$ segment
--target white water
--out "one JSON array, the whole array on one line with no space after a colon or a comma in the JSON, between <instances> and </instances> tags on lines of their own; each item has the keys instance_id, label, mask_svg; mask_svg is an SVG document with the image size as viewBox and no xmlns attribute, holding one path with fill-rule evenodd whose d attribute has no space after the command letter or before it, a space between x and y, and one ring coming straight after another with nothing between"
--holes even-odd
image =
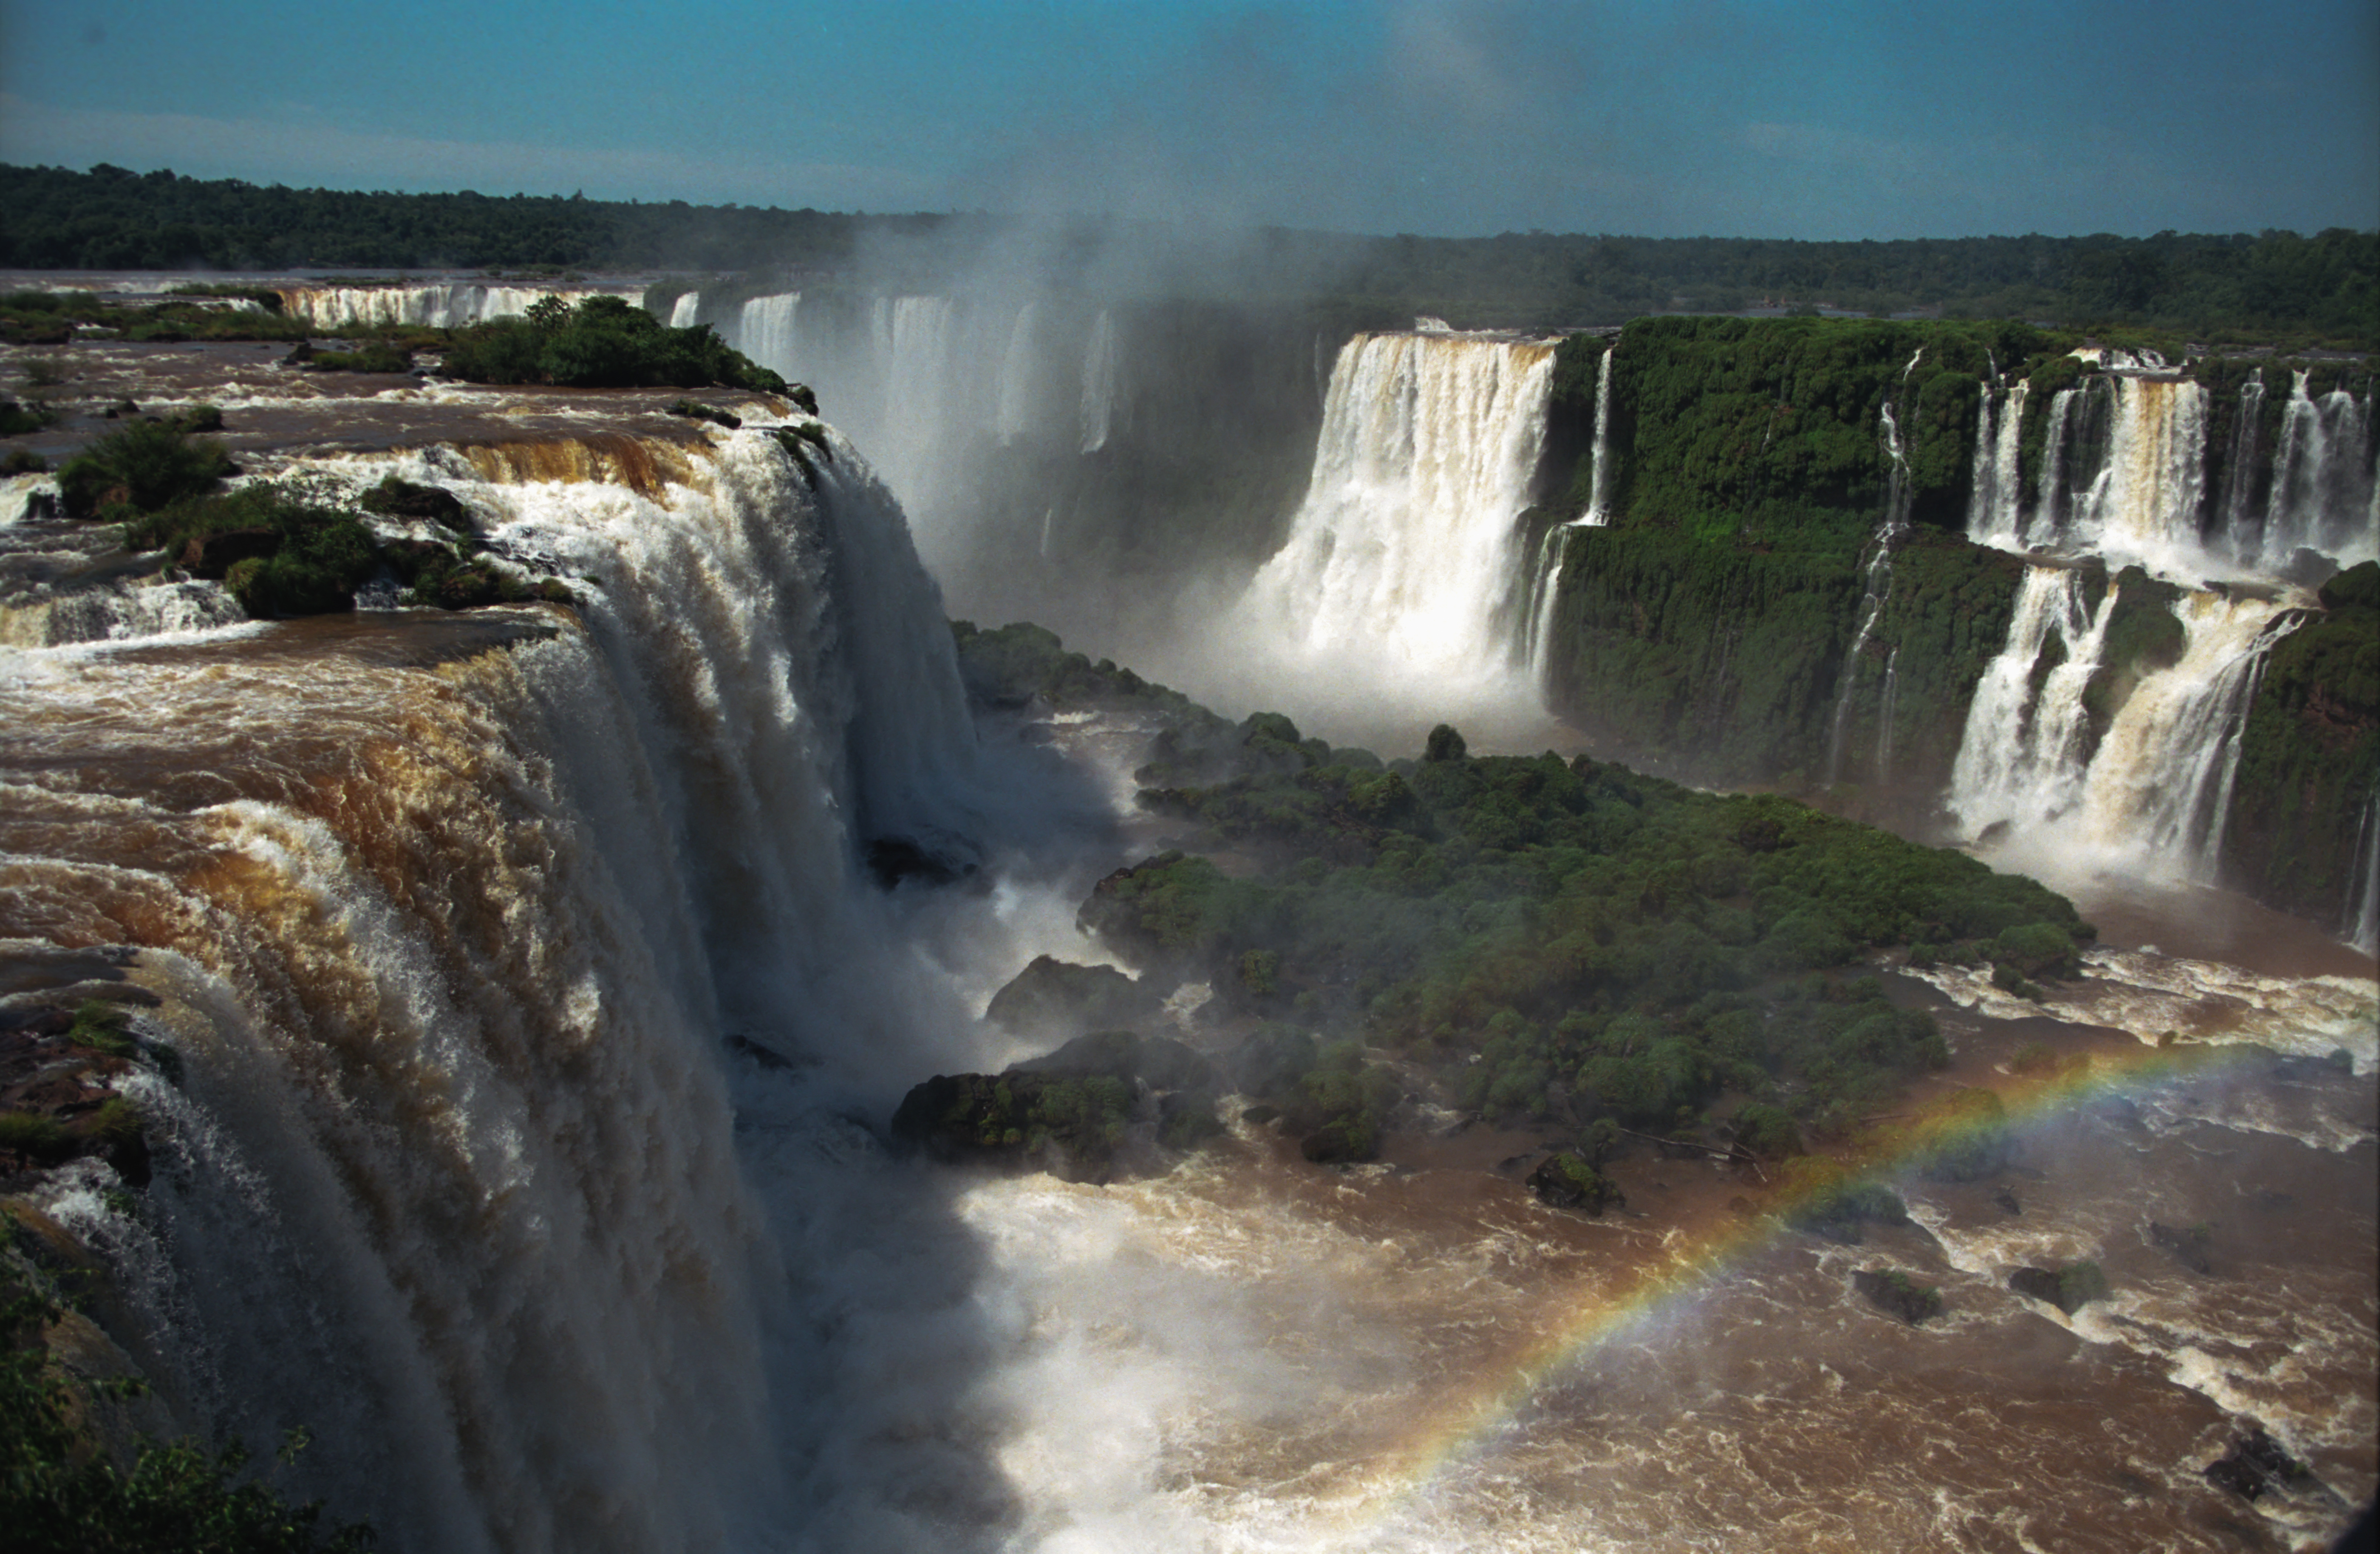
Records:
<instances>
[{"instance_id":1,"label":"white water","mask_svg":"<svg viewBox=\"0 0 2380 1554\"><path fill-rule=\"evenodd\" d=\"M2010 550L2021 548L2023 523L2021 465L2021 432L2028 385L2021 381L2002 395L1987 387L1981 401L1970 504L1969 535L1978 542Z\"/></svg>"},{"instance_id":2,"label":"white water","mask_svg":"<svg viewBox=\"0 0 2380 1554\"><path fill-rule=\"evenodd\" d=\"M90 647L13 652L0 667L6 724L72 770L9 771L0 848L9 932L103 942L138 933L193 1077L164 1123L146 1297L165 1389L190 1414L268 1447L285 1424L309 1422L321 1437L296 1480L406 1548L552 1550L853 1546L788 1518L898 1516L891 1476L839 1485L809 1475L851 1422L818 1406L838 1262L880 1256L835 1216L875 1179L849 1169L848 1106L874 1115L916 1075L951 1066L970 1011L857 869L858 835L984 837L978 759L939 602L884 492L841 441L813 492L762 433L721 434L692 479L652 496L595 481L513 481L449 450L322 467L368 480L386 467L457 491L488 528L492 548L583 578L587 625L432 670L388 669L322 648L277 658L253 626L137 659ZM730 1030L812 1065L731 1106L718 1040ZM205 781L201 807L174 801L162 771Z\"/></svg>"},{"instance_id":3,"label":"white water","mask_svg":"<svg viewBox=\"0 0 2380 1554\"><path fill-rule=\"evenodd\" d=\"M681 293L674 300L669 323L674 328L690 327L698 322L700 310L700 294L698 290Z\"/></svg>"},{"instance_id":4,"label":"white water","mask_svg":"<svg viewBox=\"0 0 2380 1554\"><path fill-rule=\"evenodd\" d=\"M1102 309L1097 316L1086 351L1079 400L1080 451L1087 455L1104 449L1114 426L1123 367L1122 346L1111 310Z\"/></svg>"},{"instance_id":5,"label":"white water","mask_svg":"<svg viewBox=\"0 0 2380 1554\"><path fill-rule=\"evenodd\" d=\"M2051 402L2039 482L2029 502L2021 488L2020 441L2026 385L1985 390L1966 527L1971 540L2013 552L2039 546L2062 554L2096 554L2115 567L2135 564L2174 580L2268 579L2282 574L2300 547L2313 550L2346 566L2380 555L2380 505L2367 404L2343 388L2313 399L2303 370L2296 372L2273 457L2270 483L2257 492L2253 456L2265 386L2259 372L2243 384L2224 485L2216 492L2206 489L2208 400L2197 382L2127 370L2059 392ZM2077 467L2076 433L2105 419L2106 449Z\"/></svg>"},{"instance_id":6,"label":"white water","mask_svg":"<svg viewBox=\"0 0 2380 1554\"><path fill-rule=\"evenodd\" d=\"M1617 351L1617 341L1602 354L1597 370L1597 401L1591 450L1590 501L1581 521L1593 528L1609 522L1609 464L1608 455L1612 370Z\"/></svg>"},{"instance_id":7,"label":"white water","mask_svg":"<svg viewBox=\"0 0 2380 1554\"><path fill-rule=\"evenodd\" d=\"M2367 953L2380 956L2380 791L2376 791L2359 818L2358 836L2351 854L2359 861L2351 879L2343 917L2348 942Z\"/></svg>"},{"instance_id":8,"label":"white water","mask_svg":"<svg viewBox=\"0 0 2380 1554\"><path fill-rule=\"evenodd\" d=\"M2185 660L2142 681L2095 746L2078 698L2096 661L2107 607L2086 624L2076 602L2079 578L2034 568L2022 586L2007 644L1978 686L1956 763L1949 805L1970 837L2000 823L2014 828L1998 857L2070 881L2107 867L2151 880L2215 880L2240 736L2265 651L2304 616L2274 604L2204 591L2208 580L2249 580L2278 593L2294 552L2307 546L2347 565L2380 553L2380 523L2372 519L2362 405L2343 390L2313 400L2298 372L2260 511L2251 473L2265 387L2260 373L2243 385L2226 482L2207 490L2207 395L2197 382L2159 375L2160 361L2111 359L2117 372L2057 395L2049 409L2041 476L2028 508L2017 467L2024 385L1985 394L1967 520L1970 539L2006 550L2100 559L2111 573L2131 565L2190 589L2178 611L2189 635ZM2069 656L2034 698L2026 690L2033 667L2053 633Z\"/></svg>"},{"instance_id":9,"label":"white water","mask_svg":"<svg viewBox=\"0 0 2380 1554\"><path fill-rule=\"evenodd\" d=\"M1971 835L1997 823L2054 820L2071 812L2081 802L2087 770L2087 723L2082 694L2098 666L2102 639L2119 594L2111 586L2095 612L2083 608L2083 574L2070 569L2033 565L2020 586L2008 644L1987 667L1975 691L1954 769L1949 807ZM2031 681L2043 652L2054 638L2063 651L2063 662L2045 678L2036 696Z\"/></svg>"},{"instance_id":10,"label":"white water","mask_svg":"<svg viewBox=\"0 0 2380 1554\"><path fill-rule=\"evenodd\" d=\"M2078 882L2102 871L2149 881L2213 883L2218 876L2224 828L2248 705L2270 646L2296 624L2297 614L2286 604L2203 592L2185 594L2175 609L2187 637L2179 662L2143 676L2083 760L2080 694L2095 664L2112 598L2083 632L2072 585L2047 581L2036 568L2027 577L2009 648L1988 671L1973 707L1956 767L1950 807L1973 833L2001 819L2016 828L1986 855L1998 867L2018 868L2051 882ZM2068 645L2070 660L2050 674L2037 701L2028 708L2010 686L2032 672L2025 639L2039 647L2053 627Z\"/></svg>"},{"instance_id":11,"label":"white water","mask_svg":"<svg viewBox=\"0 0 2380 1554\"><path fill-rule=\"evenodd\" d=\"M1905 450L1889 399L1879 409L1879 434L1888 460L1888 493L1884 513L1870 544L1864 569L1864 589L1860 618L1841 670L1841 685L1830 721L1827 779L1830 784L1840 780L1854 694L1866 650L1892 590L1892 549L1908 531L1910 504ZM1889 759L1888 722L1879 733L1876 767L1880 775ZM1904 384L1923 353L1913 355L1903 374Z\"/></svg>"},{"instance_id":12,"label":"white water","mask_svg":"<svg viewBox=\"0 0 2380 1554\"><path fill-rule=\"evenodd\" d=\"M470 283L443 283L382 286L294 286L280 288L284 312L326 333L355 326L414 324L434 327L460 327L492 318L519 315L546 296L556 296L573 303L592 296L617 296L633 301L643 297L643 287L520 286Z\"/></svg>"},{"instance_id":13,"label":"white water","mask_svg":"<svg viewBox=\"0 0 2380 1554\"><path fill-rule=\"evenodd\" d=\"M785 369L775 364L795 359L800 293L790 293L748 299L740 309L736 333L737 347L758 363L784 373ZM681 306L688 299L680 297Z\"/></svg>"},{"instance_id":14,"label":"white water","mask_svg":"<svg viewBox=\"0 0 2380 1554\"><path fill-rule=\"evenodd\" d=\"M1380 685L1422 673L1445 692L1508 681L1525 622L1516 621L1522 558L1512 555L1512 523L1527 500L1542 441L1553 357L1551 344L1436 334L1359 335L1342 348L1334 368L1310 485L1283 547L1257 575L1237 612L1235 632L1300 662L1331 661Z\"/></svg>"}]
</instances>

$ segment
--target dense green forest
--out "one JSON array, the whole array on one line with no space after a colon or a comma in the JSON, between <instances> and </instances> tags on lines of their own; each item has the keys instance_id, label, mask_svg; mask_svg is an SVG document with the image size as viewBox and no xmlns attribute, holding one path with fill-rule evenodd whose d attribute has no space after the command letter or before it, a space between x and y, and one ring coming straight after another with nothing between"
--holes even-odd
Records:
<instances>
[{"instance_id":1,"label":"dense green forest","mask_svg":"<svg viewBox=\"0 0 2380 1554\"><path fill-rule=\"evenodd\" d=\"M2007 237L1861 243L1517 233L1480 238L1381 237L1269 229L1254 234L1223 285L1233 292L1329 297L1354 306L1438 312L1463 325L1554 326L1604 324L1662 310L1732 311L1762 304L1823 306L1867 313L1938 310L1948 315L2147 324L2195 332L2300 332L2367 346L2380 342L2380 233ZM889 237L916 265L961 267L1017 224L985 215L887 215L474 193L411 195L301 189L99 166L88 171L0 165L0 266L45 269L528 268L841 271L868 244ZM1084 223L1053 248L1052 264L1087 263L1100 245L1119 239L1164 245L1166 232Z\"/></svg>"},{"instance_id":2,"label":"dense green forest","mask_svg":"<svg viewBox=\"0 0 2380 1554\"><path fill-rule=\"evenodd\" d=\"M1421 759L1390 759L1302 736L1288 718L1263 712L1233 724L1108 663L1091 664L1040 628L1018 624L995 632L954 626L970 687L988 699L1133 708L1167 723L1139 774L1141 806L1196 827L1189 845L1232 855L1229 867L1196 852L1169 851L1101 881L1080 920L1138 964L1210 980L1226 1009L1261 1022L1236 1079L1311 1130L1310 1158L1340 1158L1376 1135L1397 1085L1356 1052L1382 1049L1434 1074L1454 1100L1495 1117L1589 1126L1597 1120L1790 1152L1790 1139L1844 1132L1910 1076L1948 1061L1931 1018L1893 1005L1864 966L1881 948L1995 966L2003 986L2039 992L2033 979L2071 974L2091 929L2066 901L2034 882L1771 795L1702 794L1589 759L1472 757L1452 728L1435 730ZM1722 1129L1705 1113L1724 1091L1744 1102Z\"/></svg>"}]
</instances>

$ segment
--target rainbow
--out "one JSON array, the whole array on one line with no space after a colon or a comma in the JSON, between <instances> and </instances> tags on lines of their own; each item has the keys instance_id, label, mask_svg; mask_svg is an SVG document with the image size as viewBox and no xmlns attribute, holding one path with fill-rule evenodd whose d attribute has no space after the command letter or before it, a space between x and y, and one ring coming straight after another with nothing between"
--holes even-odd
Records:
<instances>
[{"instance_id":1,"label":"rainbow","mask_svg":"<svg viewBox=\"0 0 2380 1554\"><path fill-rule=\"evenodd\" d=\"M2032 1123L2125 1090L2143 1090L2188 1074L2238 1068L2262 1049L2198 1046L2082 1056L2038 1074L2020 1074L1994 1087L1999 1105L1937 1107L1916 1114L1905 1126L1875 1132L1856 1147L1847 1168L1796 1172L1771 1188L1767 1201L1738 1228L1676 1250L1664 1261L1642 1268L1619 1289L1587 1295L1502 1371L1443 1401L1380 1466L1365 1501L1364 1521L1376 1524L1393 1517L1427 1493L1448 1472L1473 1459L1504 1433L1545 1384L1593 1351L1689 1300L1784 1234L1794 1213L1851 1181L1891 1177L1935 1150L1985 1127Z\"/></svg>"}]
</instances>

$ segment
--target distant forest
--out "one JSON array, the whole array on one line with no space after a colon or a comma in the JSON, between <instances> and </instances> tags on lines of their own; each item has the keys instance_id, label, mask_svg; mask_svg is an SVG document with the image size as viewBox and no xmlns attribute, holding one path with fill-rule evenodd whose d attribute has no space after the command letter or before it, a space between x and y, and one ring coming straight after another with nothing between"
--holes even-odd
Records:
<instances>
[{"instance_id":1,"label":"distant forest","mask_svg":"<svg viewBox=\"0 0 2380 1554\"><path fill-rule=\"evenodd\" d=\"M1251 236L1228 283L1248 292L1444 316L1460 326L1556 327L1609 324L1664 310L1730 311L1766 305L2155 327L2215 339L2282 333L2368 349L2380 346L2380 233L2046 237L1844 242L1515 234L1482 238L1377 237L1269 229ZM102 164L89 171L0 165L0 267L46 270L189 269L271 271L318 268L845 273L863 252L900 251L912 282L939 265L953 272L1017 223L988 215L883 215L550 197L341 192L132 172ZM1075 247L1087 252L1110 236L1149 237L1082 225Z\"/></svg>"}]
</instances>

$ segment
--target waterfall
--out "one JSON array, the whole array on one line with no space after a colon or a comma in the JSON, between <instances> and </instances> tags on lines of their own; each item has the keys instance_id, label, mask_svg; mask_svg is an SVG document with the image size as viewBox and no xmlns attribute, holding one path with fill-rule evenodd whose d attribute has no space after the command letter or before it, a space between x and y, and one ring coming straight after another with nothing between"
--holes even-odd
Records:
<instances>
[{"instance_id":1,"label":"waterfall","mask_svg":"<svg viewBox=\"0 0 2380 1554\"><path fill-rule=\"evenodd\" d=\"M490 319L525 314L531 305L551 295L574 304L591 296L615 296L637 301L643 297L643 287L512 286L468 283L440 283L381 286L290 286L278 288L284 313L325 333L356 326L405 325L458 328Z\"/></svg>"},{"instance_id":2,"label":"waterfall","mask_svg":"<svg viewBox=\"0 0 2380 1554\"><path fill-rule=\"evenodd\" d=\"M2066 491L2069 435L2073 408L2086 391L2077 388L2058 391L2051 399L2032 525L2018 527L2009 549L2030 542L2030 536L2056 536L2062 526L2067 508Z\"/></svg>"},{"instance_id":3,"label":"waterfall","mask_svg":"<svg viewBox=\"0 0 2380 1554\"><path fill-rule=\"evenodd\" d=\"M2174 667L2147 675L2117 714L2093 759L2084 793L2082 839L2093 847L2126 856L2146 869L2210 883L2216 879L2247 710L2269 648L2296 624L2295 613L2271 602L2198 592L2185 597L2177 612L2188 635L2182 658Z\"/></svg>"},{"instance_id":4,"label":"waterfall","mask_svg":"<svg viewBox=\"0 0 2380 1554\"><path fill-rule=\"evenodd\" d=\"M1014 444L1028 432L1038 404L1036 382L1039 345L1040 305L1036 301L1027 301L1017 309L999 367L993 433L1003 445Z\"/></svg>"},{"instance_id":5,"label":"waterfall","mask_svg":"<svg viewBox=\"0 0 2380 1554\"><path fill-rule=\"evenodd\" d=\"M691 327L698 322L700 309L700 291L691 290L680 294L674 301L669 323L672 328Z\"/></svg>"},{"instance_id":6,"label":"waterfall","mask_svg":"<svg viewBox=\"0 0 2380 1554\"><path fill-rule=\"evenodd\" d=\"M1597 370L1597 402L1590 455L1590 499L1581 521L1592 528L1609 523L1609 473L1608 446L1611 395L1612 368L1617 350L1617 340L1601 356Z\"/></svg>"},{"instance_id":7,"label":"waterfall","mask_svg":"<svg viewBox=\"0 0 2380 1554\"><path fill-rule=\"evenodd\" d=\"M1880 784L1889 781L1893 741L1893 726L1897 710L1897 670L1900 647L1896 644L1889 653L1878 716L1878 732L1874 768L1874 780Z\"/></svg>"},{"instance_id":8,"label":"waterfall","mask_svg":"<svg viewBox=\"0 0 2380 1554\"><path fill-rule=\"evenodd\" d=\"M1359 334L1342 348L1334 365L1309 487L1283 548L1257 574L1240 607L1249 632L1306 652L1385 650L1402 665L1475 676L1514 657L1526 624L1512 621L1519 568L1512 553L1513 520L1526 502L1542 442L1553 358L1551 344L1445 334Z\"/></svg>"},{"instance_id":9,"label":"waterfall","mask_svg":"<svg viewBox=\"0 0 2380 1554\"><path fill-rule=\"evenodd\" d=\"M737 349L759 364L789 378L796 377L796 324L801 296L800 292L753 297L743 303L738 313L735 343Z\"/></svg>"},{"instance_id":10,"label":"waterfall","mask_svg":"<svg viewBox=\"0 0 2380 1554\"><path fill-rule=\"evenodd\" d=\"M2259 560L2266 570L2279 570L2301 547L2351 562L2380 554L2380 538L2373 520L2375 494L2373 470L2367 461L2366 407L2342 388L2314 399L2308 390L2309 371L2296 371L2275 453Z\"/></svg>"},{"instance_id":11,"label":"waterfall","mask_svg":"<svg viewBox=\"0 0 2380 1554\"><path fill-rule=\"evenodd\" d=\"M1843 663L1841 684L1830 725L1826 781L1830 784L1840 782L1859 666L1891 591L1893 547L1908 529L1910 502L1905 452L1890 399L1880 407L1880 437L1888 459L1888 492L1884 515L1870 545L1864 571L1864 592L1858 625ZM1903 373L1903 384L1923 353L1914 354Z\"/></svg>"},{"instance_id":12,"label":"waterfall","mask_svg":"<svg viewBox=\"0 0 2380 1554\"><path fill-rule=\"evenodd\" d=\"M853 1424L817 1407L823 1245L805 1243L820 1202L845 1190L852 1130L820 1110L950 1063L938 1041L965 1021L856 877L860 829L968 830L975 752L947 628L897 513L846 443L807 480L762 431L713 435L686 480L652 488L522 477L504 450L450 449L304 467L334 480L395 472L455 491L501 555L533 555L586 585L580 618L528 606L382 625L367 616L252 628L131 654L76 646L10 656L0 712L0 939L141 947L131 975L164 1001L144 1019L173 1037L189 1079L140 1089L162 1165L137 1220L70 1184L44 1207L90 1241L118 1247L160 1390L189 1417L268 1449L285 1425L310 1424L318 1442L285 1483L377 1523L389 1548L539 1551L777 1547ZM718 1043L730 1030L810 1066L731 1092Z\"/></svg>"},{"instance_id":13,"label":"waterfall","mask_svg":"<svg viewBox=\"0 0 2380 1554\"><path fill-rule=\"evenodd\" d=\"M1098 453L1108 442L1115 415L1123 362L1123 348L1111 310L1103 309L1097 314L1083 362L1079 416L1082 454Z\"/></svg>"},{"instance_id":14,"label":"waterfall","mask_svg":"<svg viewBox=\"0 0 2380 1554\"><path fill-rule=\"evenodd\" d=\"M2012 389L2007 406L1995 407L1987 395L1974 460L1968 528L1972 540L2012 551L2042 545L2070 554L2089 553L2192 581L2214 577L2286 578L2302 570L2296 552L2310 549L2345 566L2380 555L2380 480L2376 480L2369 404L2342 387L2313 396L2307 370L2297 370L2268 467L2260 457L2266 384L2259 369L2242 385L2220 490L2208 490L2207 394L2201 384L2115 353L2112 370L2057 395L2051 406L2031 519L2022 514L2017 489L2020 417Z\"/></svg>"},{"instance_id":15,"label":"waterfall","mask_svg":"<svg viewBox=\"0 0 2380 1554\"><path fill-rule=\"evenodd\" d=\"M2095 613L2083 607L2084 573L2064 567L2028 566L2014 606L2007 644L1985 671L1973 696L1954 767L1949 807L1971 836L1997 824L2055 819L2078 808L2086 781L2088 722L2082 694L2099 665L2102 642L2119 594L2109 587ZM2053 639L2061 656L2058 664L2035 686L2035 670Z\"/></svg>"},{"instance_id":16,"label":"waterfall","mask_svg":"<svg viewBox=\"0 0 2380 1554\"><path fill-rule=\"evenodd\" d=\"M2057 538L2067 545L2088 549L2118 564L2134 561L2158 571L2204 567L2199 534L2204 491L2204 395L2195 382L2153 378L2116 377L2113 381L2116 406L2107 455L2082 501Z\"/></svg>"},{"instance_id":17,"label":"waterfall","mask_svg":"<svg viewBox=\"0 0 2380 1554\"><path fill-rule=\"evenodd\" d=\"M2004 390L1987 387L1983 394L1973 468L1967 526L1969 538L1978 543L2012 551L2022 548L2024 529L2022 482L2022 430L2028 383L2021 382Z\"/></svg>"},{"instance_id":18,"label":"waterfall","mask_svg":"<svg viewBox=\"0 0 2380 1554\"><path fill-rule=\"evenodd\" d=\"M2255 479L2265 388L2262 368L2252 369L2241 387L2228 463L2223 510L2224 527L2230 538L2233 552L2242 564L2252 565L2262 560L2265 515L2255 504Z\"/></svg>"},{"instance_id":19,"label":"waterfall","mask_svg":"<svg viewBox=\"0 0 2380 1554\"><path fill-rule=\"evenodd\" d=\"M2350 856L2356 859L2355 871L2349 882L2341 918L2342 932L2349 942L2367 954L2380 955L2380 789L2376 789L2360 817L2357 840Z\"/></svg>"},{"instance_id":20,"label":"waterfall","mask_svg":"<svg viewBox=\"0 0 2380 1554\"><path fill-rule=\"evenodd\" d=\"M2022 584L2007 646L1986 670L1975 692L1954 769L1949 807L1971 837L2005 824L2016 829L2010 842L2054 877L2105 860L2134 873L2211 883L2216 878L2247 710L2269 648L2297 624L2301 613L2279 603L2206 592L2186 593L2175 608L2186 637L2180 662L2142 677L2094 747L2083 694L2100 665L2104 637L2120 590L2112 585L2095 613L2082 609L2082 573L2035 565ZM2038 668L2053 637L2064 657L2044 677Z\"/></svg>"}]
</instances>

